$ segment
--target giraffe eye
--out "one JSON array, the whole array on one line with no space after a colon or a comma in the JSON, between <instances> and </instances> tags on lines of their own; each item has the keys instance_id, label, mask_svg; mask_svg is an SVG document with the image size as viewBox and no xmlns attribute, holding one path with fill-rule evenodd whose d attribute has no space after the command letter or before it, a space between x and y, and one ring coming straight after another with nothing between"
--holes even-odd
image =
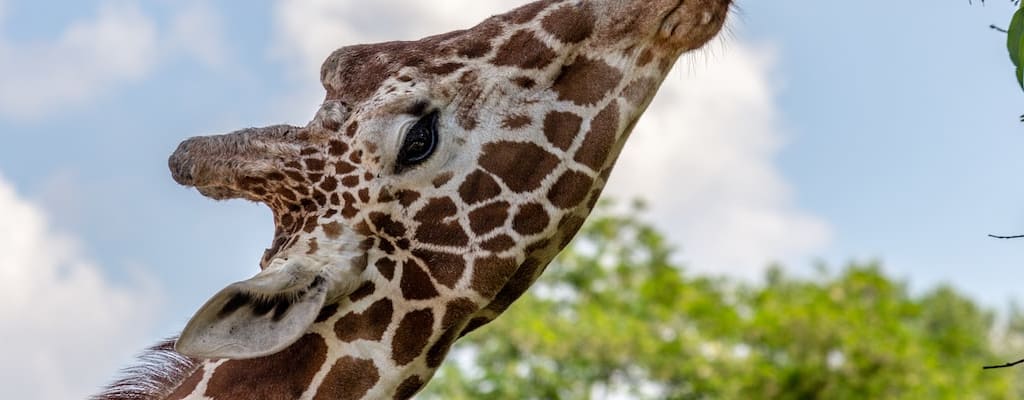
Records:
<instances>
[{"instance_id":1,"label":"giraffe eye","mask_svg":"<svg viewBox=\"0 0 1024 400\"><path fill-rule=\"evenodd\" d=\"M404 137L403 143L398 155L396 170L398 173L403 169L417 165L427 160L432 154L436 147L438 139L437 125L439 116L437 110L424 116L411 127Z\"/></svg>"}]
</instances>

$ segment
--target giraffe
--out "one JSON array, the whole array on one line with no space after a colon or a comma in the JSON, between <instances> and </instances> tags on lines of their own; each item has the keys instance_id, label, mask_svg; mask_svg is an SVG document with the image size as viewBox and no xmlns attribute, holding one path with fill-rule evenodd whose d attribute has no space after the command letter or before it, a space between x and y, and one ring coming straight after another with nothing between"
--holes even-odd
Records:
<instances>
[{"instance_id":1,"label":"giraffe","mask_svg":"<svg viewBox=\"0 0 1024 400\"><path fill-rule=\"evenodd\" d=\"M412 41L342 47L327 58L320 71L327 98L310 123L303 127L280 125L188 139L168 159L174 180L216 200L240 198L265 203L274 212L275 236L254 278L226 286L198 310L178 338L152 348L141 366L96 399L410 399L427 383L457 339L496 318L531 286L555 255L568 244L591 211L630 132L679 56L701 47L720 31L733 0L541 0L490 18L472 28Z\"/></svg>"}]
</instances>

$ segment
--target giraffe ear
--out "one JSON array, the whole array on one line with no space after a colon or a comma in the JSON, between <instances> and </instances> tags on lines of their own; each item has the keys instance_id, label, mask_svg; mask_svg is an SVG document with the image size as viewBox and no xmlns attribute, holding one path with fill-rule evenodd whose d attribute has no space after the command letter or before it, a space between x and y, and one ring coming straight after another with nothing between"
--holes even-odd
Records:
<instances>
[{"instance_id":1,"label":"giraffe ear","mask_svg":"<svg viewBox=\"0 0 1024 400\"><path fill-rule=\"evenodd\" d=\"M206 302L192 318L176 342L175 348L179 353L193 357L211 359L249 359L277 353L297 341L308 330L324 305L328 290L326 280L316 273L293 266L285 266L281 268L268 268L251 279L229 285Z\"/></svg>"}]
</instances>

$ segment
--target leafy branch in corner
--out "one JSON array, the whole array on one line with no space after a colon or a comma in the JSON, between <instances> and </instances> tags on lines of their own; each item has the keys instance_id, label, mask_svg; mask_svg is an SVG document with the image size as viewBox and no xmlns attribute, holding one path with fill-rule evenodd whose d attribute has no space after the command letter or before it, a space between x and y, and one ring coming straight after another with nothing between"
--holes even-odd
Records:
<instances>
[{"instance_id":1,"label":"leafy branch in corner","mask_svg":"<svg viewBox=\"0 0 1024 400\"><path fill-rule=\"evenodd\" d=\"M1024 56L1024 8L1021 8L1021 0L1011 0L1011 3L1018 8L1011 20L1009 27L1005 29L993 24L989 28L1007 34L1007 48L1011 61L1015 66L1017 81L1022 90L1024 90L1024 60L1020 57ZM1024 115L1021 115L1021 122L1024 122ZM973 4L973 0L969 0L969 3ZM984 4L985 0L979 1Z\"/></svg>"}]
</instances>

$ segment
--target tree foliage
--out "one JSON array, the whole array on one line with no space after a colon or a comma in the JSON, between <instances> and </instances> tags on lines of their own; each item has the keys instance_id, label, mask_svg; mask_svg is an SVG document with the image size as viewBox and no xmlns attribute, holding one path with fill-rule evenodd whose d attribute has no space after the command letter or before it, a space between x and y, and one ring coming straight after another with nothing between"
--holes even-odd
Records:
<instances>
[{"instance_id":1,"label":"tree foliage","mask_svg":"<svg viewBox=\"0 0 1024 400\"><path fill-rule=\"evenodd\" d=\"M639 219L636 212L614 213L603 206L531 291L494 322L463 339L421 398L466 399L488 398L529 399L647 398L654 399L725 399L748 398L797 399L900 399L984 399L1019 398L1024 392L1012 373L983 372L979 367L1016 348L995 349L993 334L1003 343L1021 340L1024 324L1019 312L997 332L994 315L948 286L913 295L904 283L888 277L877 264L854 264L835 274L821 268L813 279L789 276L780 268L772 268L761 285L691 274L672 260L673 251L661 233Z\"/></svg>"},{"instance_id":2,"label":"tree foliage","mask_svg":"<svg viewBox=\"0 0 1024 400\"><path fill-rule=\"evenodd\" d=\"M1024 60L1021 58L1024 53L1024 23L1024 7L1018 6L1018 10L1014 13L1007 31L1007 45L1008 51L1011 61L1016 69L1016 75L1019 86L1024 90Z\"/></svg>"}]
</instances>

